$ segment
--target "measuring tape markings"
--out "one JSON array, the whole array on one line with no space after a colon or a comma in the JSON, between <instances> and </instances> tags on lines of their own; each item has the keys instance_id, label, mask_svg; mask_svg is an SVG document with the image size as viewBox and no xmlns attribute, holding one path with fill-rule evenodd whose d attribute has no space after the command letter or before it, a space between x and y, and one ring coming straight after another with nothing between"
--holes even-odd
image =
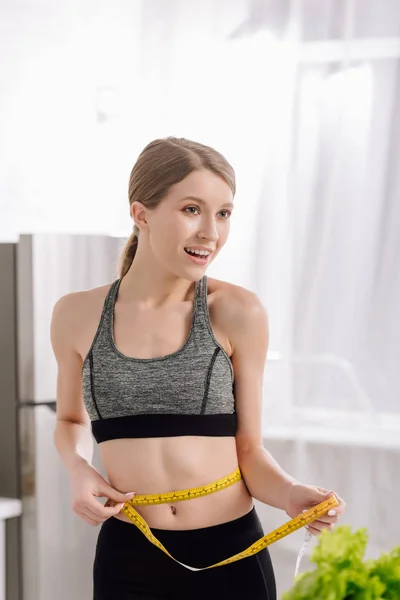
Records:
<instances>
[{"instance_id":1,"label":"measuring tape markings","mask_svg":"<svg viewBox=\"0 0 400 600\"><path fill-rule=\"evenodd\" d=\"M339 506L339 500L333 496L297 516L258 540L244 550L232 556L217 563L201 568L196 568L182 563L172 556L159 540L153 534L149 526L140 514L135 510L134 505L154 505L187 500L208 495L228 487L242 479L239 467L232 473L210 484L193 488L158 494L137 495L131 500L125 503L121 510L144 535L154 545L176 562L193 571L199 571L226 565L256 554L275 542L285 537L291 533L317 520L326 514L330 509Z\"/></svg>"},{"instance_id":2,"label":"measuring tape markings","mask_svg":"<svg viewBox=\"0 0 400 600\"><path fill-rule=\"evenodd\" d=\"M138 495L126 504L135 505L150 505L163 504L173 502L178 502L196 498L211 494L215 492L226 488L232 485L242 479L240 469L236 469L234 472L222 478L215 482L194 488L187 489L156 494L148 494Z\"/></svg>"}]
</instances>

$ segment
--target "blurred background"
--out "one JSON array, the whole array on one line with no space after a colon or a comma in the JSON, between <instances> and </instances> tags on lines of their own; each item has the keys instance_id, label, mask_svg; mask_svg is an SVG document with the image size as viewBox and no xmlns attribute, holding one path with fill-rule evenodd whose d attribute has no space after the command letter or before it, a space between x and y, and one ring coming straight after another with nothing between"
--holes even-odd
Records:
<instances>
[{"instance_id":1,"label":"blurred background","mask_svg":"<svg viewBox=\"0 0 400 600\"><path fill-rule=\"evenodd\" d=\"M64 293L107 283L114 277L120 249L131 228L127 190L130 170L143 147L155 137L183 136L216 147L236 169L238 188L228 244L207 273L256 291L269 312L270 344L265 373L263 426L265 446L285 469L301 480L337 491L348 502L344 523L369 529L368 555L373 556L400 543L400 530L394 509L400 505L400 168L400 4L398 0L65 0L0 0L0 600L91 599L91 566L97 533L71 512L67 475L53 449L56 369L48 334L53 303ZM271 547L280 593L290 586L304 533L298 531ZM282 512L259 505L264 528L269 531L286 521ZM301 569L309 568L308 549Z\"/></svg>"}]
</instances>

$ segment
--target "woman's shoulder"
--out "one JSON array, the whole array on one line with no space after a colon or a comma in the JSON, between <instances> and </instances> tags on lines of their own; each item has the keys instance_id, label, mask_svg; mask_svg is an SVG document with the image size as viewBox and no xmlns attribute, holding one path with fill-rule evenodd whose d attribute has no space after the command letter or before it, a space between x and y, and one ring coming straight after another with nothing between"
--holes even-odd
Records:
<instances>
[{"instance_id":1,"label":"woman's shoulder","mask_svg":"<svg viewBox=\"0 0 400 600\"><path fill-rule=\"evenodd\" d=\"M106 298L112 284L112 282L98 287L68 293L60 297L54 306L52 317L52 331L55 336L59 336L63 339L68 338L73 341L74 345L86 346L86 337L91 335L96 328L100 319Z\"/></svg>"},{"instance_id":2,"label":"woman's shoulder","mask_svg":"<svg viewBox=\"0 0 400 600\"><path fill-rule=\"evenodd\" d=\"M59 298L54 307L54 311L61 314L65 317L72 314L77 316L88 311L94 311L98 305L103 306L108 293L113 282L98 287L71 292L64 295Z\"/></svg>"},{"instance_id":3,"label":"woman's shoulder","mask_svg":"<svg viewBox=\"0 0 400 600\"><path fill-rule=\"evenodd\" d=\"M229 356L233 354L235 348L247 348L260 334L268 336L269 327L267 310L256 293L244 287L224 281L209 278L209 287L208 305L211 320L224 335L230 349Z\"/></svg>"},{"instance_id":4,"label":"woman's shoulder","mask_svg":"<svg viewBox=\"0 0 400 600\"><path fill-rule=\"evenodd\" d=\"M256 293L242 286L225 281L212 278L207 278L208 284L208 301L209 305L214 305L222 310L229 310L229 312L256 307L262 306L260 299Z\"/></svg>"}]
</instances>

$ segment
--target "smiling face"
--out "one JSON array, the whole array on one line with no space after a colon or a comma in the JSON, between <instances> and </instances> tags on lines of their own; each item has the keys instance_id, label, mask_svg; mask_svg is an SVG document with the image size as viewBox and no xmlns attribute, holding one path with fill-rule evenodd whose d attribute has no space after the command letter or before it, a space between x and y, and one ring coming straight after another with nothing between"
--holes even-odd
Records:
<instances>
[{"instance_id":1,"label":"smiling face","mask_svg":"<svg viewBox=\"0 0 400 600\"><path fill-rule=\"evenodd\" d=\"M139 226L147 239L147 243L154 257L166 270L171 271L180 277L191 280L201 278L208 265L213 261L226 242L229 234L230 226L230 218L233 208L233 194L231 188L221 177L206 169L202 169L193 172L180 182L172 186L168 193L156 207L150 210L137 203L132 204L132 216ZM207 256L193 256L187 249L211 251Z\"/></svg>"}]
</instances>

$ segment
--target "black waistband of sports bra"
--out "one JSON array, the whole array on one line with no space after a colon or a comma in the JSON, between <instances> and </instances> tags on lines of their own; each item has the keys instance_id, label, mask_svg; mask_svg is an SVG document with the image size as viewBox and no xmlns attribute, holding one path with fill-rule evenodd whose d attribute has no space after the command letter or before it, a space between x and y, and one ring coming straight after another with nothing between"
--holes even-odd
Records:
<instances>
[{"instance_id":1,"label":"black waistband of sports bra","mask_svg":"<svg viewBox=\"0 0 400 600\"><path fill-rule=\"evenodd\" d=\"M236 413L228 414L191 415L173 414L153 414L125 416L95 420L91 422L93 436L98 443L113 439L186 436L190 435L197 436L230 437L236 435L237 425Z\"/></svg>"}]
</instances>

